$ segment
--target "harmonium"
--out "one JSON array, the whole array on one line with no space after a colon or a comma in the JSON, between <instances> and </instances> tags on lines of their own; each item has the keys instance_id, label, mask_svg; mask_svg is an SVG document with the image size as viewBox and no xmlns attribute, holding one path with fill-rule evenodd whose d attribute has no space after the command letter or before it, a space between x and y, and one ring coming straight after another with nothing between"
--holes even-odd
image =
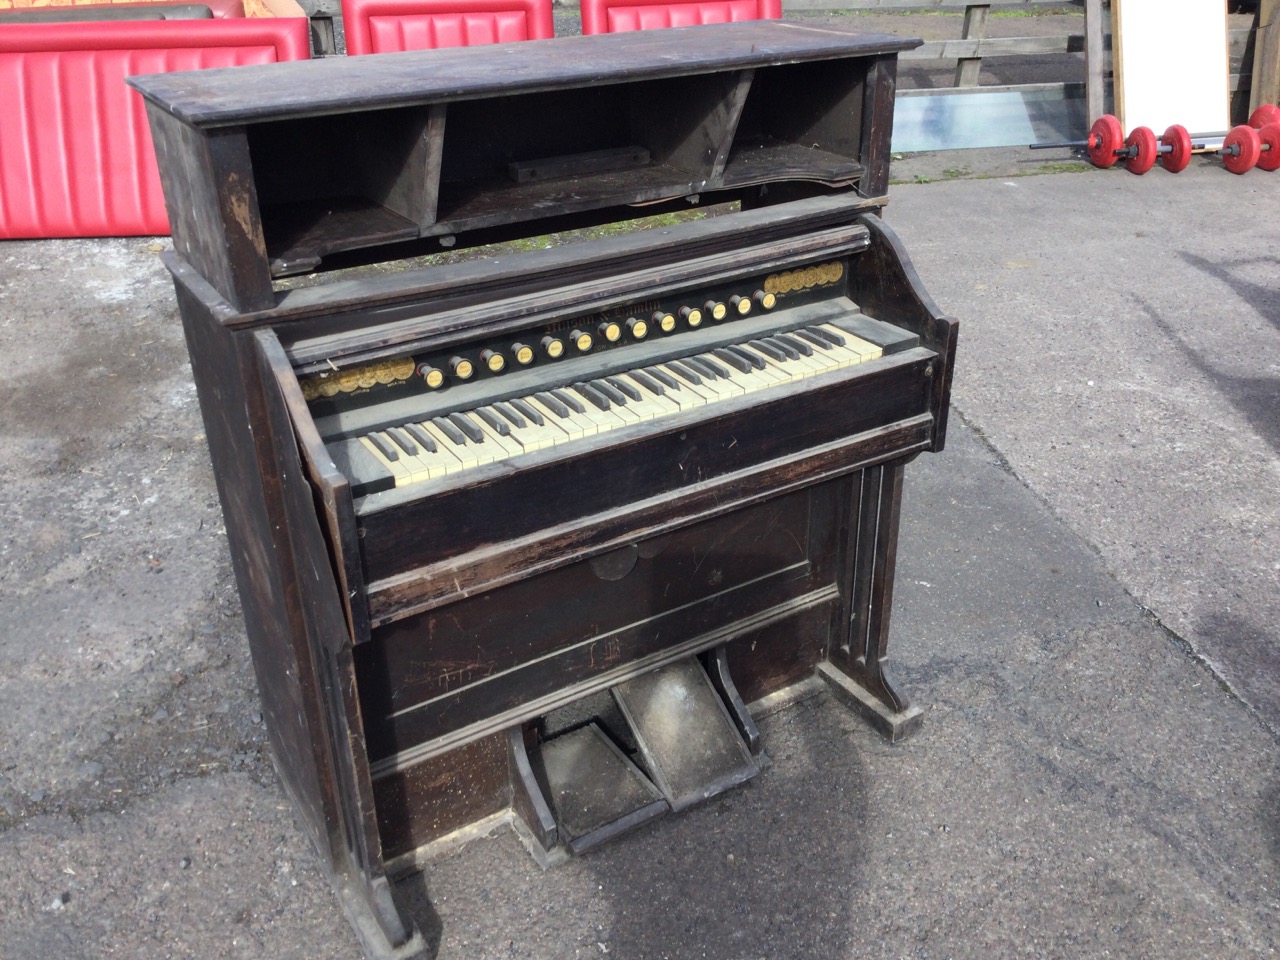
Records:
<instances>
[{"instance_id":1,"label":"harmonium","mask_svg":"<svg viewBox=\"0 0 1280 960\"><path fill-rule=\"evenodd\" d=\"M506 821L545 865L729 788L758 773L765 755L753 714L798 684L822 684L894 740L913 730L921 716L894 683L886 658L904 464L944 445L957 327L928 297L895 234L884 224L897 54L919 41L776 20L134 77L147 107L173 232L171 270L190 352L275 763L366 951L372 956L418 957L425 941L392 897L391 879L420 868L438 846Z\"/></svg>"}]
</instances>

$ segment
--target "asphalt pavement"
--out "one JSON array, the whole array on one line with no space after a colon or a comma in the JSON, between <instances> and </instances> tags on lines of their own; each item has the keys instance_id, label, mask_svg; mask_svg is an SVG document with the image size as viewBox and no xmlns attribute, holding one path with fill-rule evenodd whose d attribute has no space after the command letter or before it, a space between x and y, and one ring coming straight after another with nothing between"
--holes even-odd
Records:
<instances>
[{"instance_id":1,"label":"asphalt pavement","mask_svg":"<svg viewBox=\"0 0 1280 960\"><path fill-rule=\"evenodd\" d=\"M1269 957L1280 943L1280 629L1280 174L1230 175L1206 157L1178 176L1094 170L1042 174L1044 157L1023 150L903 157L887 213L934 298L962 323L948 447L908 467L891 651L902 687L926 712L918 735L892 747L819 690L760 720L770 767L745 786L544 872L505 827L437 861L398 888L442 958L712 958ZM102 958L356 958L359 951L275 778L270 763L176 306L156 253L166 241L126 239L0 243L0 518L0 956L7 960Z\"/></svg>"}]
</instances>

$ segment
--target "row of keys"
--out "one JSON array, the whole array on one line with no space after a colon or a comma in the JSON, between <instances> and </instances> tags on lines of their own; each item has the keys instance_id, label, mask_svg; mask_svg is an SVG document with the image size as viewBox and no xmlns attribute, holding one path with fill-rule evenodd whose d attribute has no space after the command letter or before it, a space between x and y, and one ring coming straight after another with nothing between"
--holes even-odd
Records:
<instances>
[{"instance_id":1,"label":"row of keys","mask_svg":"<svg viewBox=\"0 0 1280 960\"><path fill-rule=\"evenodd\" d=\"M481 366L493 374L501 374L513 363L518 366L527 366L533 363L539 353L552 361L575 353L589 353L599 341L618 343L625 335L635 341L644 340L655 329L667 334L675 332L681 324L691 329L699 328L708 318L719 321L730 315L747 316L757 304L761 309L772 309L776 304L776 295L758 289L751 297L735 295L725 302L709 300L700 307L683 306L675 313L657 310L647 319L632 317L622 322L608 320L600 322L594 331L585 327L572 329L567 336L545 335L536 347L524 342L513 342L507 352L489 348L481 351L477 359L461 355L450 357L446 364L447 370L426 363L419 365L416 372L431 389L442 388L450 378L459 382L470 380Z\"/></svg>"},{"instance_id":2,"label":"row of keys","mask_svg":"<svg viewBox=\"0 0 1280 960\"><path fill-rule=\"evenodd\" d=\"M568 441L578 439L846 367L881 356L881 347L827 323L785 333L775 334L630 371L558 387L526 396L372 432L358 440L399 486L405 486Z\"/></svg>"}]
</instances>

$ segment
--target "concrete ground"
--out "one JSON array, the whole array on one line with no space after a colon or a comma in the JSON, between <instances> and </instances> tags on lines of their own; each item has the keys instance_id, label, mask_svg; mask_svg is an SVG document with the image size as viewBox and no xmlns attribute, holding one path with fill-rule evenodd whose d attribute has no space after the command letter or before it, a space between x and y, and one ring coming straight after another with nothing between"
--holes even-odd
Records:
<instances>
[{"instance_id":1,"label":"concrete ground","mask_svg":"<svg viewBox=\"0 0 1280 960\"><path fill-rule=\"evenodd\" d=\"M918 736L890 747L821 692L761 721L771 768L745 786L545 873L505 828L439 861L398 888L442 958L713 958L1268 957L1280 947L1280 317L1280 179L1259 171L1235 178L1206 158L1178 176L1091 170L1031 176L1043 159L1024 150L904 157L887 213L935 299L962 322L948 449L908 468L891 652L903 687L927 713ZM207 455L171 289L155 254L164 241L130 239L0 243L0 705L0 958L356 958L359 952L272 772Z\"/></svg>"}]
</instances>

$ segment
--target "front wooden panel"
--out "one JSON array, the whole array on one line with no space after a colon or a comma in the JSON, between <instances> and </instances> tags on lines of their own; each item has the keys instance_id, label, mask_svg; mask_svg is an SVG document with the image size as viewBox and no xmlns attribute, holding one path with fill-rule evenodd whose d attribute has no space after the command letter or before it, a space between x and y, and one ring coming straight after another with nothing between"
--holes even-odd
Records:
<instances>
[{"instance_id":1,"label":"front wooden panel","mask_svg":"<svg viewBox=\"0 0 1280 960\"><path fill-rule=\"evenodd\" d=\"M416 765L409 770L375 781L374 794L384 857L391 858L413 850L478 820L506 809L510 802L506 734L497 734Z\"/></svg>"},{"instance_id":2,"label":"front wooden panel","mask_svg":"<svg viewBox=\"0 0 1280 960\"><path fill-rule=\"evenodd\" d=\"M454 732L648 658L739 620L766 617L835 582L833 555L836 484L830 483L753 506L589 561L584 561L376 629L371 642L356 649L370 755L376 761Z\"/></svg>"},{"instance_id":3,"label":"front wooden panel","mask_svg":"<svg viewBox=\"0 0 1280 960\"><path fill-rule=\"evenodd\" d=\"M742 700L749 703L812 676L816 663L826 655L833 616L843 606L839 597L829 601L799 610L794 614L736 636L727 646L730 674Z\"/></svg>"}]
</instances>

